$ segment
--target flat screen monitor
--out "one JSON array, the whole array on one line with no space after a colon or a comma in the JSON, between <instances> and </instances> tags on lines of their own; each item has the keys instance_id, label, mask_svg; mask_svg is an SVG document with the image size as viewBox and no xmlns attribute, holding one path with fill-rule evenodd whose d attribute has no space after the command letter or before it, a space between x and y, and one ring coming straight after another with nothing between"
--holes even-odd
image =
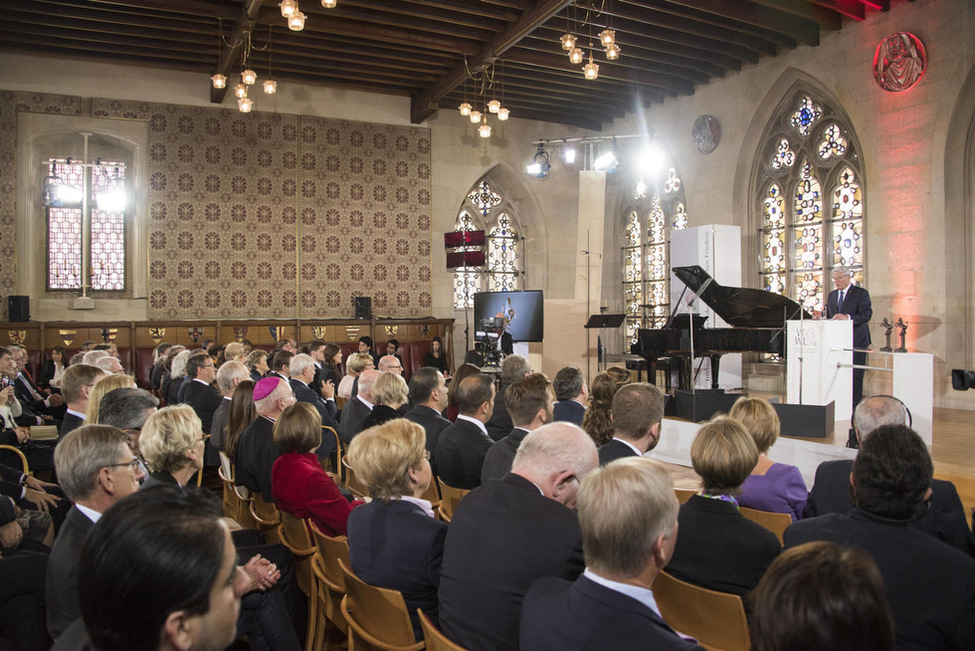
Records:
<instances>
[{"instance_id":1,"label":"flat screen monitor","mask_svg":"<svg viewBox=\"0 0 975 651\"><path fill-rule=\"evenodd\" d=\"M515 342L543 342L543 293L540 289L531 291L503 292L483 292L474 294L474 315L476 332L483 333L491 329L483 327L487 320L492 320L495 330L505 328L504 319L508 319L507 330Z\"/></svg>"}]
</instances>

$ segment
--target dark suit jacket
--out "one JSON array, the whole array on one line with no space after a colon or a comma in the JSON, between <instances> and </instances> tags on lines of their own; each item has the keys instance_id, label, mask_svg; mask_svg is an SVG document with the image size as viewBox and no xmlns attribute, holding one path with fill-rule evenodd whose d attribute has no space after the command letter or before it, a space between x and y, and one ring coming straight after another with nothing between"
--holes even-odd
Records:
<instances>
[{"instance_id":1,"label":"dark suit jacket","mask_svg":"<svg viewBox=\"0 0 975 651\"><path fill-rule=\"evenodd\" d=\"M421 405L417 405L413 409L406 413L405 418L414 422L422 426L426 433L426 449L431 455L430 460L434 475L438 475L435 456L437 445L441 432L447 427L451 426L452 423L435 410L429 407Z\"/></svg>"},{"instance_id":2,"label":"dark suit jacket","mask_svg":"<svg viewBox=\"0 0 975 651\"><path fill-rule=\"evenodd\" d=\"M553 412L555 421L570 422L580 426L586 410L585 406L572 399L559 401L555 404Z\"/></svg>"},{"instance_id":3,"label":"dark suit jacket","mask_svg":"<svg viewBox=\"0 0 975 651\"><path fill-rule=\"evenodd\" d=\"M273 502L272 481L272 470L274 462L279 455L277 447L273 441L273 422L262 416L258 416L253 423L242 432L238 442L236 457L236 482L253 491L259 491L266 502Z\"/></svg>"},{"instance_id":4,"label":"dark suit jacket","mask_svg":"<svg viewBox=\"0 0 975 651\"><path fill-rule=\"evenodd\" d=\"M755 587L767 568L780 552L780 545L775 534L742 516L735 504L695 495L680 507L678 534L674 554L666 568L667 572L678 578L715 591L733 593L743 597Z\"/></svg>"},{"instance_id":5,"label":"dark suit jacket","mask_svg":"<svg viewBox=\"0 0 975 651\"><path fill-rule=\"evenodd\" d=\"M394 500L387 502L375 500L370 503L353 510L347 521L350 559L353 571L368 584L399 591L403 594L418 640L423 637L416 611L419 607L437 624L439 620L437 592L440 581L440 568L448 525L427 515L416 505L406 501Z\"/></svg>"},{"instance_id":6,"label":"dark suit jacket","mask_svg":"<svg viewBox=\"0 0 975 651\"><path fill-rule=\"evenodd\" d=\"M584 568L580 527L574 511L542 495L536 486L519 475L509 474L500 480L491 480L465 497L456 511L447 533L439 591L441 628L446 635L471 651L517 649L522 597L534 581L542 577L552 576L574 581Z\"/></svg>"},{"instance_id":7,"label":"dark suit jacket","mask_svg":"<svg viewBox=\"0 0 975 651\"><path fill-rule=\"evenodd\" d=\"M481 473L486 453L495 444L474 423L458 418L457 422L444 429L439 438L436 454L436 459L439 476L446 484L456 488L471 489L481 485Z\"/></svg>"},{"instance_id":8,"label":"dark suit jacket","mask_svg":"<svg viewBox=\"0 0 975 651\"><path fill-rule=\"evenodd\" d=\"M212 386L188 378L184 383L185 387L184 396L184 402L192 407L201 420L203 432L207 434L211 434L211 427L214 413L221 405L223 398L218 390Z\"/></svg>"},{"instance_id":9,"label":"dark suit jacket","mask_svg":"<svg viewBox=\"0 0 975 651\"><path fill-rule=\"evenodd\" d=\"M634 450L619 440L613 439L598 448L598 456L601 467L617 459L635 456L639 456Z\"/></svg>"},{"instance_id":10,"label":"dark suit jacket","mask_svg":"<svg viewBox=\"0 0 975 651\"><path fill-rule=\"evenodd\" d=\"M929 506L920 517L910 525L950 545L971 556L975 556L975 541L968 526L963 505L952 482L934 479L931 484L932 494ZM853 464L853 460L836 460L821 463L816 471L815 482L804 509L804 517L812 517L831 513L844 514L854 508L850 493L850 476Z\"/></svg>"},{"instance_id":11,"label":"dark suit jacket","mask_svg":"<svg viewBox=\"0 0 975 651\"><path fill-rule=\"evenodd\" d=\"M847 289L847 294L840 309L837 311L837 303L839 294L838 290L831 291L828 296L826 310L826 318L832 318L836 313L848 314L853 322L853 345L857 348L867 348L871 343L871 339L868 324L872 316L872 307L869 292L863 288L851 284Z\"/></svg>"},{"instance_id":12,"label":"dark suit jacket","mask_svg":"<svg viewBox=\"0 0 975 651\"><path fill-rule=\"evenodd\" d=\"M924 649L929 651L975 649L975 560L924 533L899 523L878 520L858 508L844 515L830 514L795 522L786 529L784 539L786 548L817 540L832 541L841 546L857 548L869 553L877 565L883 580L885 593L895 622L896 645L898 649Z\"/></svg>"},{"instance_id":13,"label":"dark suit jacket","mask_svg":"<svg viewBox=\"0 0 975 651\"><path fill-rule=\"evenodd\" d=\"M63 438L66 434L75 429L84 425L86 421L67 411L59 427L59 439Z\"/></svg>"},{"instance_id":14,"label":"dark suit jacket","mask_svg":"<svg viewBox=\"0 0 975 651\"><path fill-rule=\"evenodd\" d=\"M481 484L491 479L500 479L511 470L515 455L522 440L528 435L529 430L517 427L512 430L510 434L493 445L487 452L481 472Z\"/></svg>"},{"instance_id":15,"label":"dark suit jacket","mask_svg":"<svg viewBox=\"0 0 975 651\"><path fill-rule=\"evenodd\" d=\"M77 619L81 616L78 592L77 576L83 544L94 523L76 507L72 506L61 528L50 555L46 580L47 627L51 636L56 638Z\"/></svg>"},{"instance_id":16,"label":"dark suit jacket","mask_svg":"<svg viewBox=\"0 0 975 651\"><path fill-rule=\"evenodd\" d=\"M486 426L489 435L492 440L497 441L508 435L514 426L506 407L505 401L506 387L502 385L496 392L493 413Z\"/></svg>"},{"instance_id":17,"label":"dark suit jacket","mask_svg":"<svg viewBox=\"0 0 975 651\"><path fill-rule=\"evenodd\" d=\"M559 578L547 577L536 581L525 596L522 612L520 639L521 648L536 651L583 651L603 649L622 651L655 650L674 651L702 648L679 637L659 615L637 600L599 584L581 575L574 583Z\"/></svg>"},{"instance_id":18,"label":"dark suit jacket","mask_svg":"<svg viewBox=\"0 0 975 651\"><path fill-rule=\"evenodd\" d=\"M337 407L334 401L325 401L310 387L299 380L295 379L291 379L289 383L298 402L306 402L313 405L319 413L322 420L322 425L328 426L334 428L338 428L338 423L335 417L337 411ZM334 441L330 450L326 451L329 453L334 449Z\"/></svg>"},{"instance_id":19,"label":"dark suit jacket","mask_svg":"<svg viewBox=\"0 0 975 651\"><path fill-rule=\"evenodd\" d=\"M341 439L345 444L349 444L354 436L362 430L362 425L372 410L357 397L347 401L344 405L338 431Z\"/></svg>"}]
</instances>

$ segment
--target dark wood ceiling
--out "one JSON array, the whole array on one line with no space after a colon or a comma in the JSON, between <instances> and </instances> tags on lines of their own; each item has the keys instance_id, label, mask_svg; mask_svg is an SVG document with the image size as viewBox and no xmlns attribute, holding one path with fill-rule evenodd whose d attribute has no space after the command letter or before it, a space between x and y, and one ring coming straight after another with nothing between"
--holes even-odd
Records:
<instances>
[{"instance_id":1,"label":"dark wood ceiling","mask_svg":"<svg viewBox=\"0 0 975 651\"><path fill-rule=\"evenodd\" d=\"M0 50L137 64L200 73L199 92L220 103L226 93L209 88L209 75L222 71L236 84L241 62L240 36L249 31L254 48L250 65L264 79L269 66L280 85L295 82L329 85L411 97L411 121L420 123L440 109L455 110L463 100L483 104L467 71L493 70L496 82L487 94L501 98L513 117L543 120L595 129L635 108L693 92L696 87L800 45L818 46L823 35L907 0L564 0L339 0L336 9L323 8L318 0L298 0L307 19L304 31L290 32L275 0L0 0ZM600 65L597 81L584 80L581 65L571 65L558 40L567 29L577 34L588 59L590 30L595 40L594 61ZM595 35L607 25L615 30L622 53L617 61L607 61ZM259 111L261 92L251 92Z\"/></svg>"}]
</instances>

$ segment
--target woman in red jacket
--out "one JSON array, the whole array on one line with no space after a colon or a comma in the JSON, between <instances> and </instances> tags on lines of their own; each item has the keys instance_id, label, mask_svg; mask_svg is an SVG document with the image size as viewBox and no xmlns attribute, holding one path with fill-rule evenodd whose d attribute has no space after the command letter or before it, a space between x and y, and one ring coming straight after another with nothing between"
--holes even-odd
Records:
<instances>
[{"instance_id":1,"label":"woman in red jacket","mask_svg":"<svg viewBox=\"0 0 975 651\"><path fill-rule=\"evenodd\" d=\"M273 431L274 440L280 454L272 466L272 489L278 508L299 518L309 517L324 532L331 536L346 535L346 523L351 509L363 503L358 501L349 502L340 492L332 478L322 469L315 451L321 443L321 417L312 404L298 402L285 409L275 423Z\"/></svg>"}]
</instances>

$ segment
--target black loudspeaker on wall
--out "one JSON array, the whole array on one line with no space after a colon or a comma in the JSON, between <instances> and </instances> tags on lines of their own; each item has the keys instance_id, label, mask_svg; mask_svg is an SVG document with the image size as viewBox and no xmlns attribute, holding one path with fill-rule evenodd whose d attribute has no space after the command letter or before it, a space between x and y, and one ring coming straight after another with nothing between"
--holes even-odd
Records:
<instances>
[{"instance_id":1,"label":"black loudspeaker on wall","mask_svg":"<svg viewBox=\"0 0 975 651\"><path fill-rule=\"evenodd\" d=\"M371 297L363 296L358 296L354 298L354 309L355 319L361 319L366 320L371 319Z\"/></svg>"},{"instance_id":2,"label":"black loudspeaker on wall","mask_svg":"<svg viewBox=\"0 0 975 651\"><path fill-rule=\"evenodd\" d=\"M11 322L30 322L30 309L29 296L19 295L12 295L8 297L8 320Z\"/></svg>"}]
</instances>

